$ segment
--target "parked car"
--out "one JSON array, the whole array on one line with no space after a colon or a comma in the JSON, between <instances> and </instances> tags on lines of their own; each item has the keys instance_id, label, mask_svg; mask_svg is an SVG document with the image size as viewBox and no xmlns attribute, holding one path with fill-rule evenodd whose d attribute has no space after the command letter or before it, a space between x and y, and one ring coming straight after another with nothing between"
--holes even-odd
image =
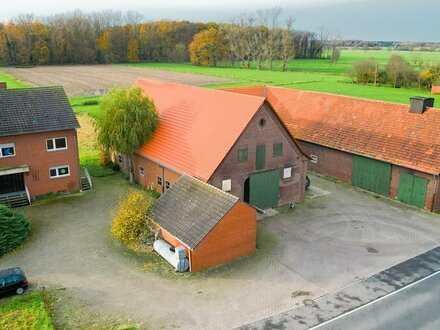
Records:
<instances>
[{"instance_id":1,"label":"parked car","mask_svg":"<svg viewBox=\"0 0 440 330\"><path fill-rule=\"evenodd\" d=\"M2 296L11 294L15 294L20 295L24 293L28 286L28 281L23 271L19 267L11 268L0 270L0 295Z\"/></svg>"},{"instance_id":2,"label":"parked car","mask_svg":"<svg viewBox=\"0 0 440 330\"><path fill-rule=\"evenodd\" d=\"M308 176L306 176L306 186L305 184L306 191L310 186L311 182Z\"/></svg>"}]
</instances>

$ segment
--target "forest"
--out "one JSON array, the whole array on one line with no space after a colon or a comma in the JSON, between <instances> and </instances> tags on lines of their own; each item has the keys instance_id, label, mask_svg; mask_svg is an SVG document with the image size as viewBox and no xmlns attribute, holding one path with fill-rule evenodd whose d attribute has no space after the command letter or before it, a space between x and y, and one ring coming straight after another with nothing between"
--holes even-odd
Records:
<instances>
[{"instance_id":1,"label":"forest","mask_svg":"<svg viewBox=\"0 0 440 330\"><path fill-rule=\"evenodd\" d=\"M188 62L191 58L195 64L215 66L219 60L229 61L232 65L239 62L244 68L252 61L257 61L261 67L264 60L270 67L273 60L287 60L293 58L321 58L327 42L323 37L311 32L297 31L293 30L293 20L289 20L285 24L280 21L281 8L275 8L253 15L244 15L228 23L201 23L185 21L166 21L144 22L141 13L130 11L124 13L117 11L107 11L88 13L77 11L45 17L36 17L32 15L21 15L7 22L0 23L0 65L21 66L28 66L58 64L87 64L157 62Z\"/></svg>"}]
</instances>

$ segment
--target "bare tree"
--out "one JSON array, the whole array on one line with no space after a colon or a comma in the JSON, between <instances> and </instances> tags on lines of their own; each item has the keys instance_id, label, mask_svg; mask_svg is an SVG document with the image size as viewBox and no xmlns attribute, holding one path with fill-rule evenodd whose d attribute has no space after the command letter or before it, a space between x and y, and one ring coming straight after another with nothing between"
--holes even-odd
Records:
<instances>
[{"instance_id":1,"label":"bare tree","mask_svg":"<svg viewBox=\"0 0 440 330\"><path fill-rule=\"evenodd\" d=\"M293 18L288 18L285 29L282 30L282 37L281 41L282 55L283 64L282 68L283 72L288 70L288 62L294 57L295 53L292 31L293 22L294 22Z\"/></svg>"}]
</instances>

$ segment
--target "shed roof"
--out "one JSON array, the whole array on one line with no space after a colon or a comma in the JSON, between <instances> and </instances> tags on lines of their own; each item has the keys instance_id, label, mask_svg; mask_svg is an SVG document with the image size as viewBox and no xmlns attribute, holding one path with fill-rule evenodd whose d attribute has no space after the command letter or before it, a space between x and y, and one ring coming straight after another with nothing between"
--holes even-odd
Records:
<instances>
[{"instance_id":1,"label":"shed roof","mask_svg":"<svg viewBox=\"0 0 440 330\"><path fill-rule=\"evenodd\" d=\"M182 173L187 173L207 182L264 102L264 97L244 95L180 84L150 80L138 79L135 84L143 89L145 95L153 99L159 114L159 124L151 139L138 150L140 154Z\"/></svg>"},{"instance_id":2,"label":"shed roof","mask_svg":"<svg viewBox=\"0 0 440 330\"><path fill-rule=\"evenodd\" d=\"M18 135L32 133L62 130L79 128L79 124L66 96L63 87L46 87L19 89L10 89L0 90L0 136Z\"/></svg>"},{"instance_id":3,"label":"shed roof","mask_svg":"<svg viewBox=\"0 0 440 330\"><path fill-rule=\"evenodd\" d=\"M197 246L240 199L208 184L187 175L182 175L173 186L169 189L156 201L148 215L154 222L184 243L191 249L195 249Z\"/></svg>"},{"instance_id":4,"label":"shed roof","mask_svg":"<svg viewBox=\"0 0 440 330\"><path fill-rule=\"evenodd\" d=\"M224 90L252 95L266 95L270 103L287 128L297 139L349 152L432 174L438 174L440 170L440 109L429 108L422 114L410 113L408 105L330 94L275 87L254 86L256 87L230 88Z\"/></svg>"}]
</instances>

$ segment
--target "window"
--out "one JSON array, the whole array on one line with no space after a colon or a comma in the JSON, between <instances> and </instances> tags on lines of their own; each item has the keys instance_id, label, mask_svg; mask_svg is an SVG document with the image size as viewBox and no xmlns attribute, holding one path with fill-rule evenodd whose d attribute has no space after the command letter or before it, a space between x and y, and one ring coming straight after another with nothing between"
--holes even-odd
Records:
<instances>
[{"instance_id":1,"label":"window","mask_svg":"<svg viewBox=\"0 0 440 330\"><path fill-rule=\"evenodd\" d=\"M141 176L144 176L144 169L141 165L139 168L139 172Z\"/></svg>"},{"instance_id":2,"label":"window","mask_svg":"<svg viewBox=\"0 0 440 330\"><path fill-rule=\"evenodd\" d=\"M284 168L283 173L283 177L284 179L291 178L292 174L292 168L290 167L286 168Z\"/></svg>"},{"instance_id":3,"label":"window","mask_svg":"<svg viewBox=\"0 0 440 330\"><path fill-rule=\"evenodd\" d=\"M266 120L263 118L262 117L259 121L259 123L260 127L264 127L266 123Z\"/></svg>"},{"instance_id":4,"label":"window","mask_svg":"<svg viewBox=\"0 0 440 330\"><path fill-rule=\"evenodd\" d=\"M121 163L123 162L123 158L121 154L119 154L118 157L118 162Z\"/></svg>"},{"instance_id":5,"label":"window","mask_svg":"<svg viewBox=\"0 0 440 330\"><path fill-rule=\"evenodd\" d=\"M273 157L277 157L282 156L283 152L283 144L281 143L274 143L273 146Z\"/></svg>"},{"instance_id":6,"label":"window","mask_svg":"<svg viewBox=\"0 0 440 330\"><path fill-rule=\"evenodd\" d=\"M48 151L63 150L67 149L67 139L64 137L60 138L55 138L49 139L46 141L47 145L47 149Z\"/></svg>"},{"instance_id":7,"label":"window","mask_svg":"<svg viewBox=\"0 0 440 330\"><path fill-rule=\"evenodd\" d=\"M157 177L157 184L161 186L163 185L163 181L162 177L158 176Z\"/></svg>"},{"instance_id":8,"label":"window","mask_svg":"<svg viewBox=\"0 0 440 330\"><path fill-rule=\"evenodd\" d=\"M169 181L165 181L165 189L169 189L171 187L171 183Z\"/></svg>"},{"instance_id":9,"label":"window","mask_svg":"<svg viewBox=\"0 0 440 330\"><path fill-rule=\"evenodd\" d=\"M246 162L248 159L248 149L247 147L243 147L238 150L238 161L241 162Z\"/></svg>"},{"instance_id":10,"label":"window","mask_svg":"<svg viewBox=\"0 0 440 330\"><path fill-rule=\"evenodd\" d=\"M0 147L0 158L6 157L10 157L15 156L15 144L11 143L13 144L1 144Z\"/></svg>"},{"instance_id":11,"label":"window","mask_svg":"<svg viewBox=\"0 0 440 330\"><path fill-rule=\"evenodd\" d=\"M70 175L70 170L68 165L64 165L66 166L51 167L49 170L50 174L50 178L55 178L66 177Z\"/></svg>"},{"instance_id":12,"label":"window","mask_svg":"<svg viewBox=\"0 0 440 330\"><path fill-rule=\"evenodd\" d=\"M226 192L229 191L231 191L231 179L226 179L228 180L223 180L222 183L222 190Z\"/></svg>"},{"instance_id":13,"label":"window","mask_svg":"<svg viewBox=\"0 0 440 330\"><path fill-rule=\"evenodd\" d=\"M316 155L311 155L311 163L318 163L318 156Z\"/></svg>"}]
</instances>

